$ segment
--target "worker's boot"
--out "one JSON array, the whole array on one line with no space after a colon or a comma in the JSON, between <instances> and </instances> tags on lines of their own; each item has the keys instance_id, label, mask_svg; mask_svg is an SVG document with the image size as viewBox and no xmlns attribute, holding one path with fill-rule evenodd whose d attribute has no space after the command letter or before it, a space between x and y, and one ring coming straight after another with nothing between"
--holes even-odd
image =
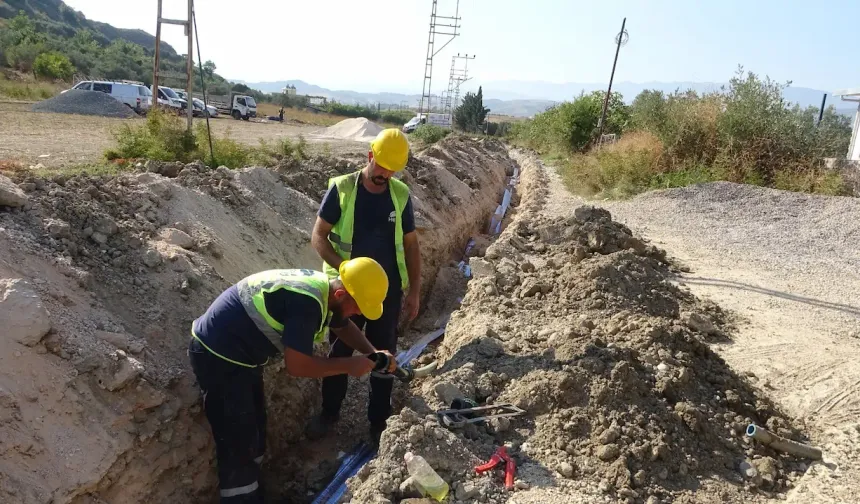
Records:
<instances>
[{"instance_id":1,"label":"worker's boot","mask_svg":"<svg viewBox=\"0 0 860 504\"><path fill-rule=\"evenodd\" d=\"M311 419L305 428L305 435L310 440L317 440L321 439L327 435L331 429L331 428L338 420L338 415L333 415L323 412Z\"/></svg>"}]
</instances>

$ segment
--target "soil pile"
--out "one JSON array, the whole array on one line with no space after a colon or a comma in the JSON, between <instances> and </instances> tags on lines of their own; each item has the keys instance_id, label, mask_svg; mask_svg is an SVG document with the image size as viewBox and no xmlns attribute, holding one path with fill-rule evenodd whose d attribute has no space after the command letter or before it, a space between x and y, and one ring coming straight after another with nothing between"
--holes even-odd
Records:
<instances>
[{"instance_id":1,"label":"soil pile","mask_svg":"<svg viewBox=\"0 0 860 504\"><path fill-rule=\"evenodd\" d=\"M105 93L97 91L75 90L69 90L54 97L37 103L32 106L33 112L42 112L87 115L93 115L105 117L126 118L139 117L131 108Z\"/></svg>"},{"instance_id":2,"label":"soil pile","mask_svg":"<svg viewBox=\"0 0 860 504\"><path fill-rule=\"evenodd\" d=\"M371 142L384 128L365 118L361 117L342 120L336 124L318 131L315 135L332 138L362 142Z\"/></svg>"},{"instance_id":3,"label":"soil pile","mask_svg":"<svg viewBox=\"0 0 860 504\"><path fill-rule=\"evenodd\" d=\"M539 167L523 168L522 203L512 223L482 257L470 260L474 276L460 309L452 315L444 341L436 351L441 365L437 375L413 387L414 397L400 414L390 420L382 439L379 456L349 481L352 502L393 502L415 494L406 481L403 455L408 451L422 455L452 486L455 502L593 502L604 499L625 502L754 502L790 488L802 468L797 461L746 440L742 432L752 422L798 440L798 433L745 377L736 375L706 344L709 339L726 339L726 316L715 306L701 301L671 283L672 271L664 252L643 242L601 208L579 207L567 218L548 218L540 213L544 191ZM484 403L511 403L526 410L523 416L460 429L442 428L432 412L446 407L458 395ZM505 492L498 469L492 476L476 476L473 469L504 444L516 460L519 474L515 493Z\"/></svg>"},{"instance_id":4,"label":"soil pile","mask_svg":"<svg viewBox=\"0 0 860 504\"><path fill-rule=\"evenodd\" d=\"M191 164L151 162L137 166L136 172L117 176L59 175L46 179L15 173L19 206L0 209L0 314L7 308L30 315L16 318L15 331L3 331L0 341L0 501L13 503L58 502L194 502L211 498L214 488L213 447L186 355L190 324L224 288L249 274L271 268L292 267L319 268L320 260L310 246L310 232L327 176L359 167L345 161L318 159L280 171L261 168L234 170ZM432 286L437 270L464 241L486 223L511 163L499 143L451 142L451 158L469 164L480 185L473 188L459 181L441 161L415 159L423 180L411 186L415 207L425 225L419 230L424 256L425 291ZM309 414L319 403L318 381L288 378L278 363L265 371L270 422L266 469L290 454ZM294 190L288 170L326 173ZM444 195L447 207L431 200Z\"/></svg>"}]
</instances>

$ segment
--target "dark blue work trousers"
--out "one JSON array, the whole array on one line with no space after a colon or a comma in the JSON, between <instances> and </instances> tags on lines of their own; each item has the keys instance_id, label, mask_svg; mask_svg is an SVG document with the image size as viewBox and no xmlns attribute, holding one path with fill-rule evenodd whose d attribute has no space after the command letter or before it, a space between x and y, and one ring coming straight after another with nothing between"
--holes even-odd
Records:
<instances>
[{"instance_id":1,"label":"dark blue work trousers","mask_svg":"<svg viewBox=\"0 0 860 504\"><path fill-rule=\"evenodd\" d=\"M227 504L263 503L263 492L260 470L266 445L266 408L261 367L249 368L230 363L210 353L193 338L188 351L191 364L202 392L205 412L215 440L219 480L220 503Z\"/></svg>"}]
</instances>

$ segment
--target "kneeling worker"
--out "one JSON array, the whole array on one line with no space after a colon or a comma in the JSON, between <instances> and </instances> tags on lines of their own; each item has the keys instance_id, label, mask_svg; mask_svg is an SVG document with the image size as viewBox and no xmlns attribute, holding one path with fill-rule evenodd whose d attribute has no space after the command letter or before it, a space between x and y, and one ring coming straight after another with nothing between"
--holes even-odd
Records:
<instances>
[{"instance_id":1,"label":"kneeling worker","mask_svg":"<svg viewBox=\"0 0 860 504\"><path fill-rule=\"evenodd\" d=\"M203 393L204 407L216 444L221 503L252 503L263 502L259 478L265 445L266 417L262 369L269 359L283 352L286 371L293 376L316 378L345 374L358 377L370 373L375 363L364 355L339 358L313 357L313 343L323 341L329 328L346 344L363 354L378 352L349 318L357 314L373 320L381 318L389 280L381 265L370 258L357 258L341 263L338 277L332 279L325 273L302 269L265 271L245 278L222 293L201 317L194 321L189 352L191 364ZM392 356L391 367L396 365Z\"/></svg>"}]
</instances>

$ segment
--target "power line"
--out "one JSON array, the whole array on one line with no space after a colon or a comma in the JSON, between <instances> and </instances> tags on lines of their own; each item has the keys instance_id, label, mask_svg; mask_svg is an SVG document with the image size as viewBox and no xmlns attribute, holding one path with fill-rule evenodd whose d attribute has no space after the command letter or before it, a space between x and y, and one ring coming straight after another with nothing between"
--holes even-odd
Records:
<instances>
[{"instance_id":1,"label":"power line","mask_svg":"<svg viewBox=\"0 0 860 504\"><path fill-rule=\"evenodd\" d=\"M433 62L433 58L456 37L460 34L458 31L460 27L459 22L459 0L456 0L455 16L437 16L437 6L438 0L432 0L431 16L428 37L427 56L426 54L424 77L421 99L419 103L419 116L424 110L425 103L427 103L427 112L429 113L431 109L430 105ZM435 49L436 35L440 35L450 37L437 49ZM438 20L453 22L453 24L438 24Z\"/></svg>"}]
</instances>

